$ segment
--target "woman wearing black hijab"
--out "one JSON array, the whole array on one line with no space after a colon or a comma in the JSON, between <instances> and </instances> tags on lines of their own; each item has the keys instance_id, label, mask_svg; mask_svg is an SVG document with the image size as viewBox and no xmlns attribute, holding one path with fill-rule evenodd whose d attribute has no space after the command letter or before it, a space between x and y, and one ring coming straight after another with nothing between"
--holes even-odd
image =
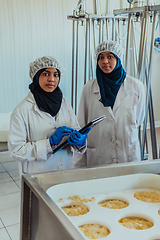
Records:
<instances>
[{"instance_id":1,"label":"woman wearing black hijab","mask_svg":"<svg viewBox=\"0 0 160 240\"><path fill-rule=\"evenodd\" d=\"M72 156L71 145L75 151L83 153L86 148L86 143L87 131L85 134L81 134L75 129L79 129L79 125L76 117L68 101L63 95L61 90L58 85L60 80L61 74L63 70L59 62L54 57L45 57L39 58L30 64L30 76L33 81L29 86L30 91L25 99L22 100L14 110L11 116L8 147L12 157L19 161L20 174L25 173L30 173L50 171L61 169L73 168L74 164ZM70 145L59 151L53 154L52 155L53 149L67 139Z\"/></svg>"}]
</instances>

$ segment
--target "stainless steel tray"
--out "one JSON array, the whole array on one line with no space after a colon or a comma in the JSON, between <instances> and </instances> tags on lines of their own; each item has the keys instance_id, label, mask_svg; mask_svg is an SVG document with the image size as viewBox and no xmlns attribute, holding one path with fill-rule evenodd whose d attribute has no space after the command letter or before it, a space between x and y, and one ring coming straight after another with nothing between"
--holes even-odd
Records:
<instances>
[{"instance_id":1,"label":"stainless steel tray","mask_svg":"<svg viewBox=\"0 0 160 240\"><path fill-rule=\"evenodd\" d=\"M136 163L116 164L95 168L80 169L76 169L61 171L44 173L36 174L27 174L22 176L22 181L21 216L21 240L40 240L44 239L49 240L60 240L64 239L69 240L84 240L84 238L79 232L73 225L68 218L57 206L47 194L46 192L49 187L59 184L78 181L96 179L105 178L124 175L142 173L149 173L160 174L160 160L152 160L150 161L145 161Z\"/></svg>"}]
</instances>

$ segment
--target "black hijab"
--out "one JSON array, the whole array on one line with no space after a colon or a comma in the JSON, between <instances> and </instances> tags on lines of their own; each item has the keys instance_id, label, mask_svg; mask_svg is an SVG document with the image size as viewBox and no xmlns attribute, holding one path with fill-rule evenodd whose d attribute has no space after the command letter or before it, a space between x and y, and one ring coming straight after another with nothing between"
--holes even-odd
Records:
<instances>
[{"instance_id":1,"label":"black hijab","mask_svg":"<svg viewBox=\"0 0 160 240\"><path fill-rule=\"evenodd\" d=\"M61 90L58 85L55 90L52 92L47 92L42 89L39 84L39 76L40 76L42 72L46 70L46 68L42 68L44 69L40 69L36 74L33 79L33 81L29 86L30 91L33 93L36 103L37 104L39 109L42 111L49 113L52 117L56 115L59 111L61 106L62 100L63 95ZM60 78L60 71L57 69L59 76L59 80Z\"/></svg>"}]
</instances>

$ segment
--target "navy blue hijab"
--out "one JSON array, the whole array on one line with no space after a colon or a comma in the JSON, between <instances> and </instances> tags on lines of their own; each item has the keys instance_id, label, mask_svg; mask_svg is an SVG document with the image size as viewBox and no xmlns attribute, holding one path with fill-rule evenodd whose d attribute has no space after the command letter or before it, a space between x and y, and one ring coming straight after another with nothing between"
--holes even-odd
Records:
<instances>
[{"instance_id":1,"label":"navy blue hijab","mask_svg":"<svg viewBox=\"0 0 160 240\"><path fill-rule=\"evenodd\" d=\"M96 72L97 80L100 90L101 98L100 102L101 101L105 107L111 106L112 109L119 89L121 85L126 77L126 73L122 66L120 58L116 55L114 53L114 55L117 59L117 64L113 71L109 73L104 73L100 68L98 64L99 58L99 56L97 60L97 65Z\"/></svg>"}]
</instances>

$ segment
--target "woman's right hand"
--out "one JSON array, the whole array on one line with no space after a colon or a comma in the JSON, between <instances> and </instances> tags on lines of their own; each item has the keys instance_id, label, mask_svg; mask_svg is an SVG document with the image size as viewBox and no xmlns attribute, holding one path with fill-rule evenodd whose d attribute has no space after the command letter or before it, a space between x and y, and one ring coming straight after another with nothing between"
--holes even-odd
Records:
<instances>
[{"instance_id":1,"label":"woman's right hand","mask_svg":"<svg viewBox=\"0 0 160 240\"><path fill-rule=\"evenodd\" d=\"M73 130L72 128L65 126L60 126L62 127L58 127L54 133L50 138L49 141L50 139L50 144L53 146L58 144L62 141L63 137L69 135Z\"/></svg>"}]
</instances>

